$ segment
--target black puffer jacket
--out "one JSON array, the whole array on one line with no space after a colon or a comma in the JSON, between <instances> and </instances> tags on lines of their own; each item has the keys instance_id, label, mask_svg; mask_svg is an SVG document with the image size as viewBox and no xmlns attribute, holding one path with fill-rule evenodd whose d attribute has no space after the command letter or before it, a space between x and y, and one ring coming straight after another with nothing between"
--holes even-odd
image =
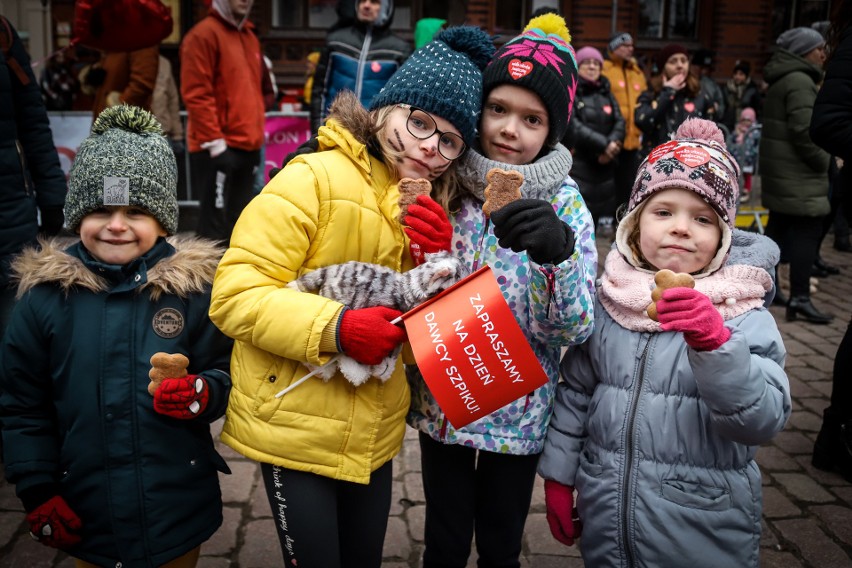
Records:
<instances>
[{"instance_id":1,"label":"black puffer jacket","mask_svg":"<svg viewBox=\"0 0 852 568\"><path fill-rule=\"evenodd\" d=\"M664 86L659 93L655 93L651 88L640 94L635 112L635 123L643 133L641 153L643 157L648 155L653 148L671 139L671 135L675 133L678 127L688 118L696 117L712 119L712 113L707 111L713 106L706 98L702 90L694 98L689 96L686 88L678 91Z\"/></svg>"},{"instance_id":2,"label":"black puffer jacket","mask_svg":"<svg viewBox=\"0 0 852 568\"><path fill-rule=\"evenodd\" d=\"M360 22L356 16L358 0L341 0L337 6L338 21L329 32L326 45L322 52L315 72L311 96L311 126L314 134L324 122L331 103L340 91L346 89L354 92L364 106L368 107L372 99L408 57L412 50L410 44L390 31L394 10L393 0L383 0L378 19L371 24Z\"/></svg>"},{"instance_id":3,"label":"black puffer jacket","mask_svg":"<svg viewBox=\"0 0 852 568\"><path fill-rule=\"evenodd\" d=\"M842 35L837 47L828 63L823 84L816 98L810 125L810 135L813 142L833 155L844 159L844 166L834 180L834 191L840 191L843 202L843 209L848 217L852 217L852 27L848 27Z\"/></svg>"},{"instance_id":4,"label":"black puffer jacket","mask_svg":"<svg viewBox=\"0 0 852 568\"><path fill-rule=\"evenodd\" d=\"M67 189L65 177L61 169L39 85L33 74L29 57L16 31L0 22L0 34L11 33L12 40L8 55L0 49L0 287L9 283L9 263L12 257L23 249L25 245L35 243L39 228L37 214L40 208L44 217L54 221L53 233L61 229L61 211Z\"/></svg>"},{"instance_id":5,"label":"black puffer jacket","mask_svg":"<svg viewBox=\"0 0 852 568\"><path fill-rule=\"evenodd\" d=\"M602 215L611 215L615 208L615 183L614 179L615 161L604 164L598 163L598 158L604 151L610 142L623 142L625 134L625 122L618 105L611 91L609 80L602 75L596 83L580 78L578 85L573 112L564 143L573 153L574 163L571 173L572 178L578 183L580 191L595 221Z\"/></svg>"}]
</instances>

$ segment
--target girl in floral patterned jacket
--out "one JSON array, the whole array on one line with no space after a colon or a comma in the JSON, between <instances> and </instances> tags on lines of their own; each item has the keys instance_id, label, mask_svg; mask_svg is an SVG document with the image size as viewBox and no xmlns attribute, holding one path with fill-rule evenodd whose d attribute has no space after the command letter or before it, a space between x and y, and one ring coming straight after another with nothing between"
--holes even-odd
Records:
<instances>
[{"instance_id":1,"label":"girl in floral patterned jacket","mask_svg":"<svg viewBox=\"0 0 852 568\"><path fill-rule=\"evenodd\" d=\"M529 394L462 428L451 424L427 388L416 365L406 368L412 388L412 403L407 422L419 431L426 510L424 566L466 566L474 534L480 566L519 566L523 529L530 504L538 460L551 414L561 348L585 341L592 331L594 285L597 261L592 219L575 182L567 175L572 165L571 153L559 143L566 131L576 89L577 65L564 19L551 13L532 20L523 33L500 48L483 74L484 103L477 146L469 148L456 171L464 190L460 203L451 204L452 222L423 197L410 207L406 224L414 225L416 217L433 228L434 239L427 242L411 231L412 242L427 253L439 248L454 250L472 268L488 264L495 274L505 298L550 381ZM518 170L524 177L521 198L486 217L482 210L487 172L493 168Z\"/></svg>"}]
</instances>

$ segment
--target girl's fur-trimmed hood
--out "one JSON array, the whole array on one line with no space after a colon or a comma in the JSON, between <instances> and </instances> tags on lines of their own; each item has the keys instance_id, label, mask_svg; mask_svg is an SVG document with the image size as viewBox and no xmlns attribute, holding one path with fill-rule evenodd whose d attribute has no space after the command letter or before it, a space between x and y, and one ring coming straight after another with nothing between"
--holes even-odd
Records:
<instances>
[{"instance_id":1,"label":"girl's fur-trimmed hood","mask_svg":"<svg viewBox=\"0 0 852 568\"><path fill-rule=\"evenodd\" d=\"M173 295L184 298L191 294L204 292L211 284L224 249L212 240L176 235L166 239L176 250L175 254L161 260L148 270L146 283L140 287L139 291L149 291L152 301L158 300L162 295ZM18 284L17 298L22 297L29 289L42 284L53 284L59 287L67 294L74 288L83 288L97 293L109 290L111 286L107 280L88 269L81 260L64 252L67 247L77 243L76 239L53 238L39 241L40 248L26 248L12 263L12 280Z\"/></svg>"},{"instance_id":2,"label":"girl's fur-trimmed hood","mask_svg":"<svg viewBox=\"0 0 852 568\"><path fill-rule=\"evenodd\" d=\"M376 129L371 116L352 91L344 90L333 101L329 110L329 119L335 119L361 144L368 145L374 136Z\"/></svg>"}]
</instances>

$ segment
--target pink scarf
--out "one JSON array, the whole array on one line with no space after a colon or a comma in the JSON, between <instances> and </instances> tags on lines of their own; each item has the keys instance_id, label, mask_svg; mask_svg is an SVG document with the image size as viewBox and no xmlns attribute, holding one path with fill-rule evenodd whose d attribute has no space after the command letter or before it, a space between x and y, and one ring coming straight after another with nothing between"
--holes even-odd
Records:
<instances>
[{"instance_id":1,"label":"pink scarf","mask_svg":"<svg viewBox=\"0 0 852 568\"><path fill-rule=\"evenodd\" d=\"M655 287L654 274L638 270L629 264L617 250L613 249L606 257L605 269L598 292L601 303L613 319L626 329L643 332L662 332L659 323L647 316L646 309L651 302L651 291ZM726 321L762 306L764 296L772 287L772 279L764 269L747 265L728 265L705 277L695 280L695 289L707 295Z\"/></svg>"}]
</instances>

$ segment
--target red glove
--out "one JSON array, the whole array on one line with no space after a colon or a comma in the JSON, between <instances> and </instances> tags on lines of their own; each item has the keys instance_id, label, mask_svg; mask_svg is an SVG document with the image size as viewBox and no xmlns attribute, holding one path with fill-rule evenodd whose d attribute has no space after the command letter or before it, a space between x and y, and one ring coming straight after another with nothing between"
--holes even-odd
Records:
<instances>
[{"instance_id":1,"label":"red glove","mask_svg":"<svg viewBox=\"0 0 852 568\"><path fill-rule=\"evenodd\" d=\"M403 220L406 226L404 230L410 239L410 251L416 265L422 264L426 254L442 251L450 251L453 229L445 211L437 202L427 195L419 195L414 203L409 206L406 215Z\"/></svg>"},{"instance_id":2,"label":"red glove","mask_svg":"<svg viewBox=\"0 0 852 568\"><path fill-rule=\"evenodd\" d=\"M658 318L663 330L683 332L686 343L695 350L702 351L711 351L717 349L730 338L731 332L724 324L723 318L707 296L694 289L685 287L675 287L664 291L661 299L657 303Z\"/></svg>"},{"instance_id":3,"label":"red glove","mask_svg":"<svg viewBox=\"0 0 852 568\"><path fill-rule=\"evenodd\" d=\"M71 547L79 543L81 539L79 532L82 526L81 520L71 509L65 500L60 495L56 495L37 507L27 514L26 519L30 526L30 535L37 541L47 546L62 549Z\"/></svg>"},{"instance_id":4,"label":"red glove","mask_svg":"<svg viewBox=\"0 0 852 568\"><path fill-rule=\"evenodd\" d=\"M181 378L165 378L154 393L154 409L158 413L179 419L189 419L194 418L203 412L209 403L209 388L206 381L198 375L187 375Z\"/></svg>"},{"instance_id":5,"label":"red glove","mask_svg":"<svg viewBox=\"0 0 852 568\"><path fill-rule=\"evenodd\" d=\"M347 309L342 313L338 334L338 339L344 353L360 363L368 365L376 365L380 363L399 345L406 339L406 334L403 328L389 322L402 315L400 311L381 306L361 309Z\"/></svg>"},{"instance_id":6,"label":"red glove","mask_svg":"<svg viewBox=\"0 0 852 568\"><path fill-rule=\"evenodd\" d=\"M545 480L544 484L546 511L546 518L553 536L558 541L568 546L573 546L575 538L579 538L582 531L582 525L576 514L573 497L574 487L562 484L552 480Z\"/></svg>"}]
</instances>

